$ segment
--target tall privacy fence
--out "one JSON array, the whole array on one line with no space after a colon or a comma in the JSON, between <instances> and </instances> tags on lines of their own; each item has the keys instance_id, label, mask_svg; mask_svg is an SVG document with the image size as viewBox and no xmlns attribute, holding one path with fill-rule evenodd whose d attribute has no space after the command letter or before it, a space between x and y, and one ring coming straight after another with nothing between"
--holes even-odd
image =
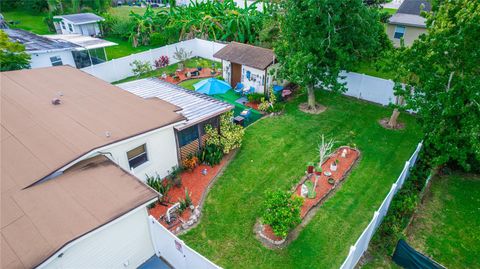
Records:
<instances>
[{"instance_id":1,"label":"tall privacy fence","mask_svg":"<svg viewBox=\"0 0 480 269\"><path fill-rule=\"evenodd\" d=\"M156 255L165 259L173 268L180 269L189 269L193 268L198 269L222 269L210 261L186 245L186 244L160 224L156 219L149 215L149 221L150 231Z\"/></svg>"},{"instance_id":2,"label":"tall privacy fence","mask_svg":"<svg viewBox=\"0 0 480 269\"><path fill-rule=\"evenodd\" d=\"M199 57L219 61L213 57L214 53L223 48L226 44L195 38L143 52L112 60L96 65L91 66L81 69L84 71L108 82L113 82L133 76L132 68L130 65L134 60L149 61L152 65L159 57L164 55L168 56L171 64L179 62L173 58L174 50L182 48L189 52L192 51L191 57ZM394 85L393 81L357 73L351 72L343 72L341 76L345 76L344 82L346 82L347 90L344 94L350 96L376 103L387 106L390 102L394 103L395 99L393 87Z\"/></svg>"},{"instance_id":3,"label":"tall privacy fence","mask_svg":"<svg viewBox=\"0 0 480 269\"><path fill-rule=\"evenodd\" d=\"M380 225L388 210L390 204L393 198L396 194L402 187L405 181L409 174L410 169L415 165L418 155L422 147L422 142L420 142L417 147L415 151L410 158L405 164L404 168L401 173L396 182L392 186L389 192L383 201L378 210L374 212L372 219L366 228L357 240L355 244L350 247L349 253L347 257L340 268L343 269L349 269L354 268L367 249L370 241L376 230Z\"/></svg>"}]
</instances>

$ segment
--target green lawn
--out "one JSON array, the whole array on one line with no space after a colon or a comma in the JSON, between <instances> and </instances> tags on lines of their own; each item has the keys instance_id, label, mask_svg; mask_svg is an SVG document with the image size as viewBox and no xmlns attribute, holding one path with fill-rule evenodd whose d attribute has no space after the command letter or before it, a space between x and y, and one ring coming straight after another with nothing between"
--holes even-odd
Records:
<instances>
[{"instance_id":1,"label":"green lawn","mask_svg":"<svg viewBox=\"0 0 480 269\"><path fill-rule=\"evenodd\" d=\"M454 175L438 177L434 178L429 191L426 196L425 202L421 206L416 218L408 230L408 241L413 247L429 256L449 268L480 268L480 262L480 211L480 175L474 176L469 176L454 174Z\"/></svg>"},{"instance_id":2,"label":"green lawn","mask_svg":"<svg viewBox=\"0 0 480 269\"><path fill-rule=\"evenodd\" d=\"M387 12L388 14L392 15L396 13L397 9L389 8L383 8L382 10Z\"/></svg>"},{"instance_id":3,"label":"green lawn","mask_svg":"<svg viewBox=\"0 0 480 269\"><path fill-rule=\"evenodd\" d=\"M17 10L13 11L2 12L7 22L14 21L16 25L11 25L12 28L18 28L26 30L38 34L49 34L51 33L48 28L47 24L43 21L46 15L47 14L37 13L34 14L29 12Z\"/></svg>"},{"instance_id":4,"label":"green lawn","mask_svg":"<svg viewBox=\"0 0 480 269\"><path fill-rule=\"evenodd\" d=\"M117 7L113 7L108 10L108 13L111 14L111 15L121 19L126 19L130 18L129 16L133 10L134 13L143 15L146 9L147 8L135 6L119 6Z\"/></svg>"},{"instance_id":5,"label":"green lawn","mask_svg":"<svg viewBox=\"0 0 480 269\"><path fill-rule=\"evenodd\" d=\"M108 58L109 60L123 57L128 56L131 54L139 53L151 49L156 48L156 46L140 46L135 48L133 47L132 46L130 41L121 39L120 38L110 37L104 37L103 39L113 42L117 43L119 45L105 48L107 53Z\"/></svg>"},{"instance_id":6,"label":"green lawn","mask_svg":"<svg viewBox=\"0 0 480 269\"><path fill-rule=\"evenodd\" d=\"M242 148L208 194L199 226L181 237L188 244L219 265L225 268L338 268L346 257L350 246L354 243L368 223L401 171L405 162L413 152L420 138L419 128L414 118L405 114L401 114L401 120L406 123L407 129L400 131L385 130L377 123L378 119L391 115L391 109L326 92L318 92L318 100L329 109L320 115L305 114L297 109L298 104L306 100L305 94L287 104L285 114L281 116L266 118L247 128ZM254 237L253 228L255 221L262 213L262 206L266 190L289 189L304 175L306 163L315 160L317 153L316 148L321 134L336 139L341 145L354 141L362 152L361 159L341 188L328 200L322 206L312 220L303 230L297 239L284 249L276 250L265 249Z\"/></svg>"}]
</instances>

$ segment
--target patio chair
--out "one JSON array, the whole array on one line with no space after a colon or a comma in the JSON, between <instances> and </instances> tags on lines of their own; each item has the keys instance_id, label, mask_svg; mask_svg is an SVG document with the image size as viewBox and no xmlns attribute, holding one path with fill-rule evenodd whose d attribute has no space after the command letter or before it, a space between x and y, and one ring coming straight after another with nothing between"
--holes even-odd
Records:
<instances>
[{"instance_id":1,"label":"patio chair","mask_svg":"<svg viewBox=\"0 0 480 269\"><path fill-rule=\"evenodd\" d=\"M242 94L244 87L245 86L241 83L237 83L237 84L234 89L235 92L239 94Z\"/></svg>"}]
</instances>

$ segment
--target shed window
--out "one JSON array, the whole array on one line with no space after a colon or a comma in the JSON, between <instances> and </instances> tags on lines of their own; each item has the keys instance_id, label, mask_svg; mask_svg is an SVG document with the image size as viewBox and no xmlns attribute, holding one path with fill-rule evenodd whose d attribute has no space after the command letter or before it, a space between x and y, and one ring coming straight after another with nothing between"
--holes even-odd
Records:
<instances>
[{"instance_id":1,"label":"shed window","mask_svg":"<svg viewBox=\"0 0 480 269\"><path fill-rule=\"evenodd\" d=\"M73 28L72 24L69 23L68 25L70 33L71 32L73 32Z\"/></svg>"},{"instance_id":2,"label":"shed window","mask_svg":"<svg viewBox=\"0 0 480 269\"><path fill-rule=\"evenodd\" d=\"M396 39L400 39L404 36L405 32L405 26L397 26L395 27L394 38Z\"/></svg>"},{"instance_id":3,"label":"shed window","mask_svg":"<svg viewBox=\"0 0 480 269\"><path fill-rule=\"evenodd\" d=\"M145 144L142 145L137 147L127 152L127 156L130 168L132 169L135 168L148 161L148 158Z\"/></svg>"},{"instance_id":4,"label":"shed window","mask_svg":"<svg viewBox=\"0 0 480 269\"><path fill-rule=\"evenodd\" d=\"M59 56L52 56L54 57L50 57L50 59L52 66L59 66L63 65L62 60Z\"/></svg>"},{"instance_id":5,"label":"shed window","mask_svg":"<svg viewBox=\"0 0 480 269\"><path fill-rule=\"evenodd\" d=\"M179 146L181 147L186 145L192 142L197 139L198 139L199 136L198 131L198 125L194 125L179 132L178 134L179 142Z\"/></svg>"},{"instance_id":6,"label":"shed window","mask_svg":"<svg viewBox=\"0 0 480 269\"><path fill-rule=\"evenodd\" d=\"M65 31L66 27L65 24L62 20L60 23L63 30L64 29Z\"/></svg>"}]
</instances>

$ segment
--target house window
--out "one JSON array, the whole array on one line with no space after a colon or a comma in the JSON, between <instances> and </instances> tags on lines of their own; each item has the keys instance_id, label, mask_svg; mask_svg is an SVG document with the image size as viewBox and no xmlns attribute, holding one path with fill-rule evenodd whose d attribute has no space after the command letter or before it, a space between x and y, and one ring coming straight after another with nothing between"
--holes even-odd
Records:
<instances>
[{"instance_id":1,"label":"house window","mask_svg":"<svg viewBox=\"0 0 480 269\"><path fill-rule=\"evenodd\" d=\"M73 28L72 24L68 24L69 30L71 32L73 32Z\"/></svg>"},{"instance_id":2,"label":"house window","mask_svg":"<svg viewBox=\"0 0 480 269\"><path fill-rule=\"evenodd\" d=\"M50 57L50 59L52 66L59 66L63 65L62 60L59 56L52 56L54 57Z\"/></svg>"},{"instance_id":3,"label":"house window","mask_svg":"<svg viewBox=\"0 0 480 269\"><path fill-rule=\"evenodd\" d=\"M394 38L396 39L400 39L404 36L406 28L404 27L406 26L397 26L395 27Z\"/></svg>"},{"instance_id":4,"label":"house window","mask_svg":"<svg viewBox=\"0 0 480 269\"><path fill-rule=\"evenodd\" d=\"M127 152L127 156L130 168L133 169L148 161L148 158L145 144L142 145L137 147Z\"/></svg>"},{"instance_id":5,"label":"house window","mask_svg":"<svg viewBox=\"0 0 480 269\"><path fill-rule=\"evenodd\" d=\"M202 136L206 134L205 129L206 126L208 125L212 126L212 128L218 129L219 127L219 117L217 116L218 117L211 118L205 121L200 124L201 128L200 127L201 134Z\"/></svg>"},{"instance_id":6,"label":"house window","mask_svg":"<svg viewBox=\"0 0 480 269\"><path fill-rule=\"evenodd\" d=\"M64 29L65 31L66 27L65 24L62 20L60 23L63 30Z\"/></svg>"},{"instance_id":7,"label":"house window","mask_svg":"<svg viewBox=\"0 0 480 269\"><path fill-rule=\"evenodd\" d=\"M198 126L196 125L194 125L179 132L178 134L179 142L179 146L181 147L186 145L199 138L198 130Z\"/></svg>"}]
</instances>

